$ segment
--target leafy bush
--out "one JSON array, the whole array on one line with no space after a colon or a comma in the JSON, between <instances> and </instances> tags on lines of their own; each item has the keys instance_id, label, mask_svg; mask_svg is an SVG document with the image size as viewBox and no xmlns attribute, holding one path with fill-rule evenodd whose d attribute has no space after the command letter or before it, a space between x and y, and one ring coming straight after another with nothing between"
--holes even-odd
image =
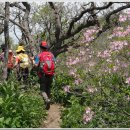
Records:
<instances>
[{"instance_id":1,"label":"leafy bush","mask_svg":"<svg viewBox=\"0 0 130 130\"><path fill-rule=\"evenodd\" d=\"M61 127L64 128L81 128L83 125L83 117L82 117L84 110L84 105L83 107L80 103L80 99L74 96L73 95L69 101L71 105L69 106L71 107L66 108L62 111L62 115L61 116L62 120Z\"/></svg>"},{"instance_id":2,"label":"leafy bush","mask_svg":"<svg viewBox=\"0 0 130 130\"><path fill-rule=\"evenodd\" d=\"M67 85L71 85L72 84L74 79L73 78L73 77L66 74L61 73L57 74L54 78L54 80L52 88L52 97L55 102L60 103L67 104L67 100L71 97L67 94L66 93L64 90L64 87Z\"/></svg>"},{"instance_id":3,"label":"leafy bush","mask_svg":"<svg viewBox=\"0 0 130 130\"><path fill-rule=\"evenodd\" d=\"M96 86L97 91L93 92L85 91L85 88L81 96L81 97L72 96L70 101L69 101L71 104L65 108L66 109L62 111L62 120L61 127L76 128L97 128L95 127L102 128L110 128L118 127L116 128L122 127L129 128L129 119L130 111L129 109L130 105L128 97L129 97L130 92L129 85L127 85L124 81L123 77L120 75L115 73L113 74L94 75L92 77L86 76L87 85L86 88L90 85L92 86ZM91 107L91 108L94 113L94 115L91 120L85 123L83 121L83 114L87 106Z\"/></svg>"},{"instance_id":4,"label":"leafy bush","mask_svg":"<svg viewBox=\"0 0 130 130\"><path fill-rule=\"evenodd\" d=\"M38 127L42 118L45 118L46 114L46 110L45 112L43 101L41 97L36 94L35 95L31 93L22 91L18 89L18 85L20 85L16 82L11 81L9 82L5 82L1 84L0 85L0 127L3 128L21 128L34 127Z\"/></svg>"}]
</instances>

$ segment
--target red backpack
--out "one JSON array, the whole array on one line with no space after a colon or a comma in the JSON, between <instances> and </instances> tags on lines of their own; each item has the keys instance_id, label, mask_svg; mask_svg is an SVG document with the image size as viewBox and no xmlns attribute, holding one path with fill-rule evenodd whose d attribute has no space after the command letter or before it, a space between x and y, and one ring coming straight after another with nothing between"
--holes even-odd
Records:
<instances>
[{"instance_id":1,"label":"red backpack","mask_svg":"<svg viewBox=\"0 0 130 130\"><path fill-rule=\"evenodd\" d=\"M55 71L55 67L54 58L53 54L50 52L42 52L40 55L40 65L42 69L44 74L49 76L53 76Z\"/></svg>"}]
</instances>

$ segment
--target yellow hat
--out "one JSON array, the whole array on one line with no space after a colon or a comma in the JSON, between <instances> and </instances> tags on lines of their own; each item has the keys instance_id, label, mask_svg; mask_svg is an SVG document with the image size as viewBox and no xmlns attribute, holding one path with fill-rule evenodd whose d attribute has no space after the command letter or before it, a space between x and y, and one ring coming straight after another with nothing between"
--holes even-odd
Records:
<instances>
[{"instance_id":1,"label":"yellow hat","mask_svg":"<svg viewBox=\"0 0 130 130\"><path fill-rule=\"evenodd\" d=\"M24 46L18 46L17 50L16 51L16 52L25 51L23 47Z\"/></svg>"}]
</instances>

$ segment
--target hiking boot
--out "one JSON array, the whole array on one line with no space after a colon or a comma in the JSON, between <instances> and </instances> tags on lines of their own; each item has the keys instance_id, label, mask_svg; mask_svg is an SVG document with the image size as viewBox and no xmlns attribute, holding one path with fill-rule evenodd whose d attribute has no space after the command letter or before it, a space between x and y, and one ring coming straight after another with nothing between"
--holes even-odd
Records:
<instances>
[{"instance_id":1,"label":"hiking boot","mask_svg":"<svg viewBox=\"0 0 130 130\"><path fill-rule=\"evenodd\" d=\"M45 109L48 110L50 109L50 103L46 103L46 105Z\"/></svg>"},{"instance_id":2,"label":"hiking boot","mask_svg":"<svg viewBox=\"0 0 130 130\"><path fill-rule=\"evenodd\" d=\"M49 99L45 101L45 106L46 110L49 110L50 108L50 99Z\"/></svg>"}]
</instances>

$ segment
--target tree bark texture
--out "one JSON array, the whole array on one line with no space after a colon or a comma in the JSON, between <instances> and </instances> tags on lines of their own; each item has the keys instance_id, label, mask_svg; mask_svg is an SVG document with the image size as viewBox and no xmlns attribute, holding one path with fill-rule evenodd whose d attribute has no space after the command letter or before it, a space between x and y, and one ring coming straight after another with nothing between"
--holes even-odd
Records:
<instances>
[{"instance_id":1,"label":"tree bark texture","mask_svg":"<svg viewBox=\"0 0 130 130\"><path fill-rule=\"evenodd\" d=\"M9 18L10 8L9 10L10 6L9 2L5 2L5 14L4 27L4 31L5 43L5 47L4 60L4 69L3 78L6 79L7 77L7 67L8 57L9 43Z\"/></svg>"}]
</instances>

